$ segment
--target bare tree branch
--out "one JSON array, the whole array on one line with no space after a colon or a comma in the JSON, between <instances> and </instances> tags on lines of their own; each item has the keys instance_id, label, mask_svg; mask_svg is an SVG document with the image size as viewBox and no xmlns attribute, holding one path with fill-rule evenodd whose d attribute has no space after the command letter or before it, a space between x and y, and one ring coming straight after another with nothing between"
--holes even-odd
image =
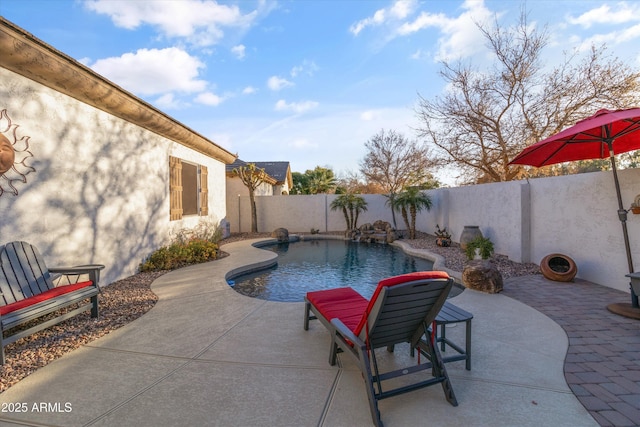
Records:
<instances>
[{"instance_id":1,"label":"bare tree branch","mask_svg":"<svg viewBox=\"0 0 640 427\"><path fill-rule=\"evenodd\" d=\"M494 57L493 67L486 72L460 62L453 64L443 62L440 74L447 86L447 92L430 100L420 96L416 113L421 124L417 133L437 148L435 161L452 163L460 169L470 182L507 181L520 177L524 171L522 166L508 164L511 159L525 147L555 133L602 108L614 109L631 107L640 103L639 74L617 59L607 55L605 47L593 47L587 56L581 59L577 52L566 53L560 65L546 73L541 65L541 56L548 39L546 29L538 30L527 22L526 11L522 11L518 23L512 28L500 26L496 21L493 27L479 26Z\"/></svg>"}]
</instances>

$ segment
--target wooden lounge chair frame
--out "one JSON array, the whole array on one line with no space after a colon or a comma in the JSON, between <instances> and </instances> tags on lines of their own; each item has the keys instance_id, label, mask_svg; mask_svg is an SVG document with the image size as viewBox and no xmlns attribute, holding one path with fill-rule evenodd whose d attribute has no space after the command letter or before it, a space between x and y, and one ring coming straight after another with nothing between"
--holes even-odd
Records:
<instances>
[{"instance_id":1,"label":"wooden lounge chair frame","mask_svg":"<svg viewBox=\"0 0 640 427\"><path fill-rule=\"evenodd\" d=\"M319 302L323 297L323 292L329 293L335 290L322 291L307 294L305 298L305 310L304 329L308 330L309 320L318 319L329 329L331 340L329 362L335 366L338 352L343 352L355 360L363 375L366 387L372 419L376 426L383 426L378 407L379 400L440 383L446 398L454 407L458 404L445 367L435 341L434 330L431 326L444 303L454 282L445 272L421 272L394 277L381 281L362 315L359 328L349 327L340 319L340 310L333 310L332 315L326 316L327 310ZM409 341L412 352L414 348L427 357L428 362L380 373L374 349L386 347L388 351L393 351L393 345ZM407 385L385 390L383 386L383 381L427 370L431 369L432 377ZM357 299L354 295L355 304L361 304ZM351 288L338 288L344 291Z\"/></svg>"}]
</instances>

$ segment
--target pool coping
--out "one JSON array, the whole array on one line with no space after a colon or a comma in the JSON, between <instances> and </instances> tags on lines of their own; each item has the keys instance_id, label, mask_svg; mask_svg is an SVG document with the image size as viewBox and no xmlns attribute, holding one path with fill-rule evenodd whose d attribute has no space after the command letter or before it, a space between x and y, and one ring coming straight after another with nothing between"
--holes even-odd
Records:
<instances>
[{"instance_id":1,"label":"pool coping","mask_svg":"<svg viewBox=\"0 0 640 427\"><path fill-rule=\"evenodd\" d=\"M389 244L400 249L406 254L415 257L426 259L433 262L433 270L444 271L448 273L454 280L457 285L464 287L462 280L462 273L448 268L446 266L445 258L426 249L419 249L411 247L408 243L397 240ZM288 242L281 242L275 238L264 238L251 243L251 246L260 249L261 247L279 243L293 243L299 241L324 240L335 240L350 241L351 239L340 236L326 235L306 235L290 234ZM233 269L225 274L225 280L229 281L240 275L254 272L271 267L277 263L277 255L270 259Z\"/></svg>"}]
</instances>

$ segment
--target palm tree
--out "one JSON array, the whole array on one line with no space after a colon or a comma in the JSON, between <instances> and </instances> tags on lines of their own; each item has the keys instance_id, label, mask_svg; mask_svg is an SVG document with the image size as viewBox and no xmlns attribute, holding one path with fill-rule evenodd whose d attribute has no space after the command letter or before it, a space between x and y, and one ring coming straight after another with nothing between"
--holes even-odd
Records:
<instances>
[{"instance_id":1,"label":"palm tree","mask_svg":"<svg viewBox=\"0 0 640 427\"><path fill-rule=\"evenodd\" d=\"M351 216L353 220L352 229L357 228L357 224L360 213L367 210L367 202L363 197L354 195L352 200L351 211Z\"/></svg>"},{"instance_id":2,"label":"palm tree","mask_svg":"<svg viewBox=\"0 0 640 427\"><path fill-rule=\"evenodd\" d=\"M394 199L393 206L396 209L400 210L408 230L410 239L416 239L416 229L415 225L417 213L423 209L431 210L432 201L429 195L422 192L418 187L408 187Z\"/></svg>"},{"instance_id":3,"label":"palm tree","mask_svg":"<svg viewBox=\"0 0 640 427\"><path fill-rule=\"evenodd\" d=\"M336 180L333 171L330 169L318 166L312 171L307 171L308 177L308 188L309 194L314 194L327 193L336 187Z\"/></svg>"},{"instance_id":4,"label":"palm tree","mask_svg":"<svg viewBox=\"0 0 640 427\"><path fill-rule=\"evenodd\" d=\"M358 219L360 213L367 210L367 202L363 197L352 193L348 193L340 195L333 200L330 205L331 210L336 210L341 209L345 218L347 230L352 230L356 228Z\"/></svg>"}]
</instances>

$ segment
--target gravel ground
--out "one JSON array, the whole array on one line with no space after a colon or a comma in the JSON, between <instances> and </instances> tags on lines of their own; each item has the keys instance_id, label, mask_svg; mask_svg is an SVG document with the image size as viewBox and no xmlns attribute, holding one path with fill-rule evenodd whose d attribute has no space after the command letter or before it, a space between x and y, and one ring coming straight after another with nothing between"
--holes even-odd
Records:
<instances>
[{"instance_id":1,"label":"gravel ground","mask_svg":"<svg viewBox=\"0 0 640 427\"><path fill-rule=\"evenodd\" d=\"M68 352L103 336L140 317L153 307L157 301L157 297L150 289L151 283L167 271L140 273L103 287L99 298L100 316L93 320L88 313L76 316L64 322L17 341L5 347L6 363L0 369L0 393L12 386L28 375ZM443 256L446 261L446 267L455 271L462 271L466 258L456 242L450 247L443 248L436 245L434 236L419 232L416 240L403 240L416 248L425 249ZM540 273L537 264L523 264L514 262L502 255L495 255L493 259L504 278ZM222 244L250 238L269 237L269 233L238 233L222 241ZM331 233L339 236L343 233Z\"/></svg>"}]
</instances>

